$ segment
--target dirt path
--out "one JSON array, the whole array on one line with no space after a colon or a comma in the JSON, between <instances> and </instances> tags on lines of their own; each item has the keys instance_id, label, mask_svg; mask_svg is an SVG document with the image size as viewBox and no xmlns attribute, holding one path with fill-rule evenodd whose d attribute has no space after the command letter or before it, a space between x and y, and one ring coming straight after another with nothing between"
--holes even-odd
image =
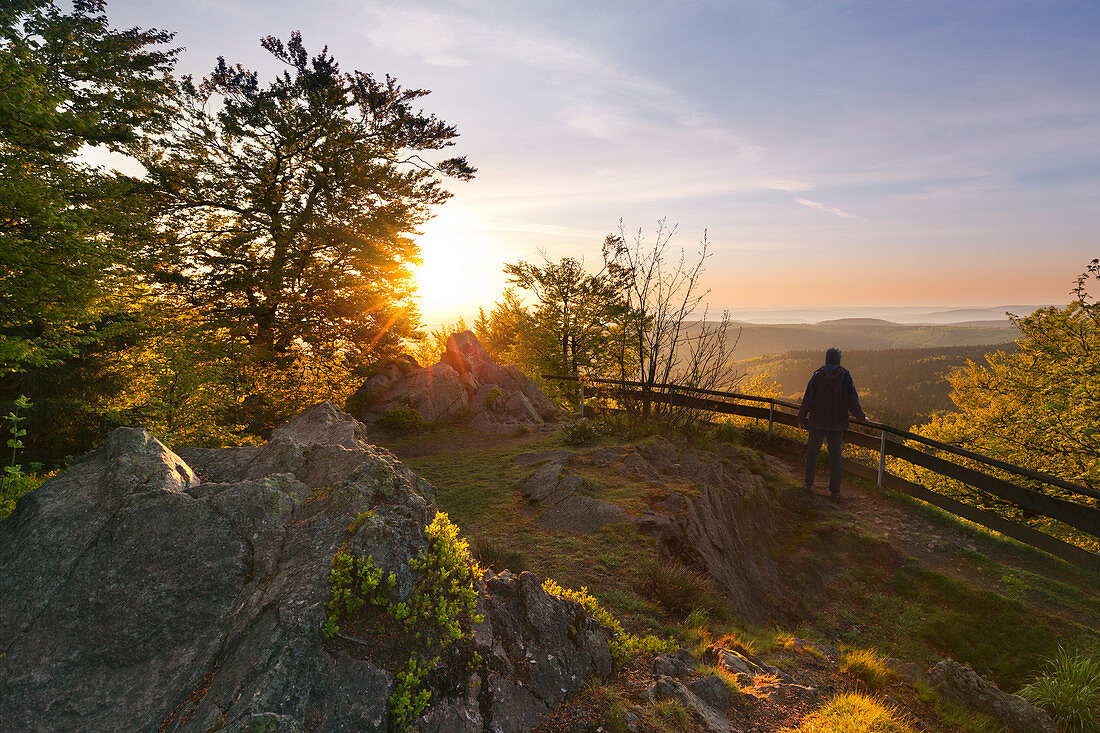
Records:
<instances>
[{"instance_id":1,"label":"dirt path","mask_svg":"<svg viewBox=\"0 0 1100 733\"><path fill-rule=\"evenodd\" d=\"M887 496L868 482L846 476L843 488L844 498L838 505L830 499L827 480L822 481L820 477L815 481L813 502L817 508L837 518L847 518L860 532L886 540L902 557L912 557L923 567L939 571L975 587L996 592L1018 600L1035 609L1094 628L1100 628L1100 588L1092 578L1066 563L998 539L991 533L975 525L935 521L913 507L906 499ZM1036 584L1034 576L1075 588L1084 597L1073 604L1057 597L1054 588L1045 593L1028 587ZM801 484L803 468L800 458L782 455L771 466L781 464L795 484Z\"/></svg>"}]
</instances>

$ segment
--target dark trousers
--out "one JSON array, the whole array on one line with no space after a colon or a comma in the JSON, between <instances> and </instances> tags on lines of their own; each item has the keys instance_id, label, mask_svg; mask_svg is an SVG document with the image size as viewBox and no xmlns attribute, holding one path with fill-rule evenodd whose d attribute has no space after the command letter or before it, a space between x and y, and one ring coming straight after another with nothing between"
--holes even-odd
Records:
<instances>
[{"instance_id":1,"label":"dark trousers","mask_svg":"<svg viewBox=\"0 0 1100 733\"><path fill-rule=\"evenodd\" d=\"M827 441L830 458L830 476L829 487L831 492L836 493L840 491L842 469L841 464L843 445L843 430L821 430L809 426L808 431L808 443L805 468L805 486L808 488L813 486L816 465L821 446L823 440Z\"/></svg>"}]
</instances>

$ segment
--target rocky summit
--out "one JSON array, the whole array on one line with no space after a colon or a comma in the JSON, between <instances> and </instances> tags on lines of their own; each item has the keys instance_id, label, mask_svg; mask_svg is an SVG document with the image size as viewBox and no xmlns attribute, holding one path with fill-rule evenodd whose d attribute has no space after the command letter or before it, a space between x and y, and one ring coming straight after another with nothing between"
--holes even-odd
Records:
<instances>
[{"instance_id":1,"label":"rocky summit","mask_svg":"<svg viewBox=\"0 0 1100 733\"><path fill-rule=\"evenodd\" d=\"M471 331L465 331L449 336L445 350L437 364L422 368L409 356L387 364L363 383L349 401L349 410L362 420L372 422L387 410L396 407L409 407L417 410L425 421L455 420L464 422L472 427L490 430L528 426L561 419L561 412L517 366L496 364Z\"/></svg>"},{"instance_id":2,"label":"rocky summit","mask_svg":"<svg viewBox=\"0 0 1100 733\"><path fill-rule=\"evenodd\" d=\"M121 428L111 434L104 445L22 500L0 529L0 730L159 730L382 731L395 729L395 709L416 731L526 731L590 677L612 672L608 633L571 600L548 594L531 573L471 576L477 624L447 652L467 660L464 666L441 665L408 675L420 641L393 619L416 608L432 540L425 528L438 520L432 486L403 467L391 453L366 443L363 425L326 402L306 409L261 446L172 452L144 430ZM337 555L352 558L383 578L390 615L369 607L334 633L322 633L331 614ZM483 385L485 374L474 370L468 377Z\"/></svg>"}]
</instances>

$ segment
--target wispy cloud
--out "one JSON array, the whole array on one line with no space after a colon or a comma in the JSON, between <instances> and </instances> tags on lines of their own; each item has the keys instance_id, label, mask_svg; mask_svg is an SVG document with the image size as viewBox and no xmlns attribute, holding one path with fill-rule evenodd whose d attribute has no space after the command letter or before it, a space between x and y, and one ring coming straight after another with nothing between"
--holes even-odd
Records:
<instances>
[{"instance_id":1,"label":"wispy cloud","mask_svg":"<svg viewBox=\"0 0 1100 733\"><path fill-rule=\"evenodd\" d=\"M815 201L803 198L796 198L795 201L800 204L816 210L846 219L861 219L864 218L837 207L828 206L820 202Z\"/></svg>"}]
</instances>

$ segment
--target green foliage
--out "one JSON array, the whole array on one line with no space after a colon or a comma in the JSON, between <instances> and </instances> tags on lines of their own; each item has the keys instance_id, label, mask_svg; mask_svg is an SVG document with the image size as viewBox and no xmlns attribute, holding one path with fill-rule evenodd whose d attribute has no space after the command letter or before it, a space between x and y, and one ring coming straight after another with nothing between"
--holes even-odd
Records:
<instances>
[{"instance_id":1,"label":"green foliage","mask_svg":"<svg viewBox=\"0 0 1100 733\"><path fill-rule=\"evenodd\" d=\"M469 635L473 625L481 622L481 618L476 612L477 593L473 586L476 565L472 565L467 542L459 537L457 528L442 511L437 513L433 521L426 529L429 542L427 550L412 562L412 568L420 573L420 580L411 607L411 622L418 627L417 635L429 645L443 649Z\"/></svg>"},{"instance_id":2,"label":"green foliage","mask_svg":"<svg viewBox=\"0 0 1100 733\"><path fill-rule=\"evenodd\" d=\"M408 668L397 675L397 683L389 701L391 716L391 724L399 731L407 730L411 724L427 707L430 701L431 693L425 686L425 679L430 671L439 661L438 657L426 663L420 661L414 656L409 659Z\"/></svg>"},{"instance_id":3,"label":"green foliage","mask_svg":"<svg viewBox=\"0 0 1100 733\"><path fill-rule=\"evenodd\" d=\"M428 544L425 550L409 564L419 577L409 603L390 600L396 584L396 576L373 567L372 557L357 558L342 549L333 556L330 574L330 598L326 605L328 613L322 632L326 639L338 634L341 620L360 612L368 605L379 608L401 625L416 642L406 670L398 675L397 685L390 699L391 722L397 730L406 730L413 720L421 714L430 700L430 691L426 685L426 677L440 664L441 656L472 636L474 626L482 622L482 617L476 613L477 593L473 582L481 571L471 560L467 543L459 537L458 530L445 513L439 512L425 529ZM476 653L465 658L463 663L471 668L479 662ZM356 523L368 515L365 511L357 516Z\"/></svg>"},{"instance_id":4,"label":"green foliage","mask_svg":"<svg viewBox=\"0 0 1100 733\"><path fill-rule=\"evenodd\" d=\"M176 51L164 49L172 34L135 28L120 31L109 28L102 0L75 2L72 13L64 13L50 0L26 0L4 4L0 14L0 195L3 224L0 228L0 374L42 367L80 352L105 337L101 324L113 314L125 313L147 265L141 254L154 235L143 181L83 162L77 156L86 145L132 155L164 127Z\"/></svg>"},{"instance_id":5,"label":"green foliage","mask_svg":"<svg viewBox=\"0 0 1100 733\"><path fill-rule=\"evenodd\" d=\"M300 352L342 357L354 366L400 348L402 339L413 337L417 320L410 267L420 262L414 233L430 215L430 209L452 195L441 186L442 176L468 181L475 171L460 157L426 164L424 156L452 145L458 131L415 105L428 91L402 88L390 77L380 80L363 71L344 72L326 50L310 58L297 31L286 44L270 35L260 43L287 71L264 86L257 73L221 61L200 84L186 77L179 86L179 105L172 134L141 159L164 200L162 223L177 234L172 276L206 314L225 330L226 337L273 356Z\"/></svg>"},{"instance_id":6,"label":"green foliage","mask_svg":"<svg viewBox=\"0 0 1100 733\"><path fill-rule=\"evenodd\" d=\"M1038 309L1028 317L1012 319L1021 332L1016 353L1000 351L987 356L985 366L970 361L965 370L950 377L957 412L935 418L914 432L1013 463L1042 471L1094 488L1100 488L1100 446L1095 425L1100 424L1100 305L1084 288L1090 280L1100 281L1100 266L1095 259L1079 280L1075 300L1064 308L1050 307ZM1017 521L1039 524L1046 530L1095 551L1096 539L990 502L961 485L921 469L900 468L908 477L955 497L1010 516ZM1094 507L1100 506L1096 499L1071 496L1057 489L1036 487Z\"/></svg>"},{"instance_id":7,"label":"green foliage","mask_svg":"<svg viewBox=\"0 0 1100 733\"><path fill-rule=\"evenodd\" d=\"M486 409L491 412L495 411L503 405L503 391L495 385L486 396Z\"/></svg>"},{"instance_id":8,"label":"green foliage","mask_svg":"<svg viewBox=\"0 0 1100 733\"><path fill-rule=\"evenodd\" d=\"M1060 648L1054 658L1047 660L1042 672L1020 690L1018 694L1051 715L1060 731L1064 733L1100 733L1100 656L1079 651L1072 653Z\"/></svg>"},{"instance_id":9,"label":"green foliage","mask_svg":"<svg viewBox=\"0 0 1100 733\"><path fill-rule=\"evenodd\" d=\"M608 630L612 636L609 645L613 657L618 664L622 664L637 654L652 652L673 652L677 647L675 641L651 635L642 636L626 633L619 621L613 616L583 587L579 591L564 588L551 578L547 578L541 586L549 594L575 601L601 626Z\"/></svg>"},{"instance_id":10,"label":"green foliage","mask_svg":"<svg viewBox=\"0 0 1100 733\"><path fill-rule=\"evenodd\" d=\"M16 463L19 449L23 447L22 437L27 436L27 431L19 425L27 418L18 413L25 411L33 405L24 395L20 395L15 401L15 409L5 418L9 424L8 432L12 435L7 441L7 445L12 451L10 464L4 467L4 474L0 481L0 496L6 496L7 483L16 481L23 477L22 467Z\"/></svg>"},{"instance_id":11,"label":"green foliage","mask_svg":"<svg viewBox=\"0 0 1100 733\"><path fill-rule=\"evenodd\" d=\"M418 433L424 429L425 423L421 414L417 409L402 404L385 409L381 414L378 421L380 425L390 430L403 433Z\"/></svg>"},{"instance_id":12,"label":"green foliage","mask_svg":"<svg viewBox=\"0 0 1100 733\"><path fill-rule=\"evenodd\" d=\"M374 568L371 557L357 558L342 550L333 555L330 576L331 595L326 605L328 613L322 632L327 639L339 632L339 621L358 612L368 603L386 608L393 615L397 614L396 604L391 604L387 598L396 585L395 573L384 574L380 569Z\"/></svg>"},{"instance_id":13,"label":"green foliage","mask_svg":"<svg viewBox=\"0 0 1100 733\"><path fill-rule=\"evenodd\" d=\"M3 489L0 493L0 519L4 519L13 512L20 497L36 489L54 474L41 475L33 473L31 474L23 474L6 482Z\"/></svg>"},{"instance_id":14,"label":"green foliage","mask_svg":"<svg viewBox=\"0 0 1100 733\"><path fill-rule=\"evenodd\" d=\"M614 349L609 347L623 334L623 322L629 311L623 292L626 274L619 265L610 264L593 274L586 272L582 262L568 257L556 262L545 258L542 266L523 261L506 264L504 268L510 283L529 293L535 301L531 308L512 306L516 334L519 338L515 346L525 356L524 360L534 372L579 374L581 370L604 373L616 366Z\"/></svg>"},{"instance_id":15,"label":"green foliage","mask_svg":"<svg viewBox=\"0 0 1100 733\"><path fill-rule=\"evenodd\" d=\"M562 431L562 437L564 442L568 445L580 447L595 445L602 433L599 425L593 421L587 418L581 418L568 424Z\"/></svg>"},{"instance_id":16,"label":"green foliage","mask_svg":"<svg viewBox=\"0 0 1100 733\"><path fill-rule=\"evenodd\" d=\"M875 651L867 649L846 650L842 655L838 666L841 671L853 674L861 679L872 689L880 687L885 683L890 673L883 660Z\"/></svg>"},{"instance_id":17,"label":"green foliage","mask_svg":"<svg viewBox=\"0 0 1100 733\"><path fill-rule=\"evenodd\" d=\"M364 512L359 513L354 521L349 525L348 530L349 534L355 534L364 524L375 516L374 510L369 510Z\"/></svg>"}]
</instances>

